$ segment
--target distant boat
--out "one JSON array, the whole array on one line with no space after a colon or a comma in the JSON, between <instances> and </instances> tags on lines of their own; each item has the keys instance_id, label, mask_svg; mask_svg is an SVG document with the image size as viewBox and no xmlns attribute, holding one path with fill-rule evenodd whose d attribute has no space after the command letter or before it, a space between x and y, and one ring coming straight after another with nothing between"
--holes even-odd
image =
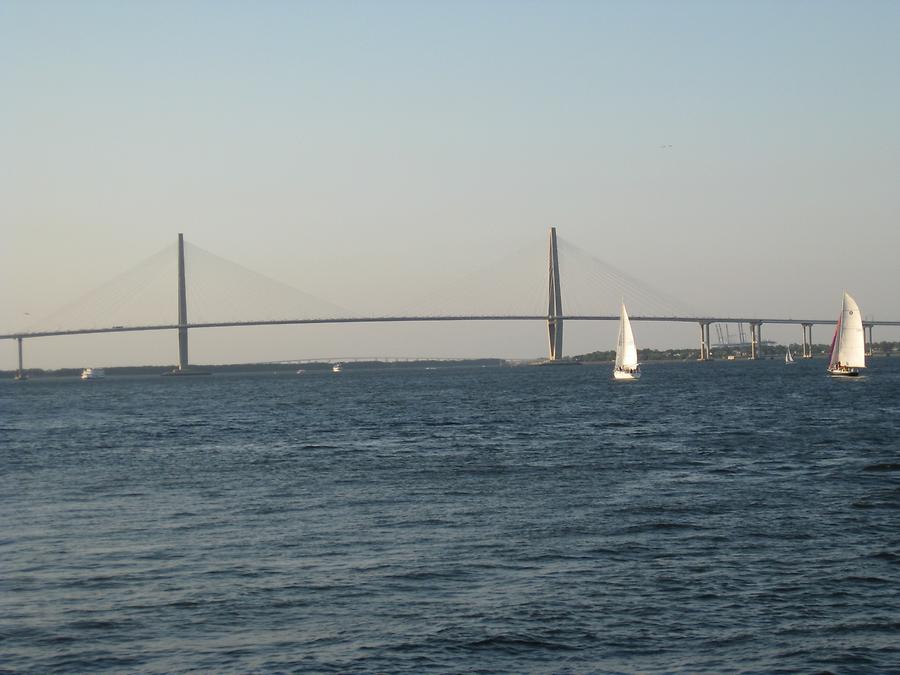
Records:
<instances>
[{"instance_id":1,"label":"distant boat","mask_svg":"<svg viewBox=\"0 0 900 675\"><path fill-rule=\"evenodd\" d=\"M335 363L332 367L332 372L337 373L338 373L342 372L343 368L341 363Z\"/></svg>"},{"instance_id":2,"label":"distant boat","mask_svg":"<svg viewBox=\"0 0 900 675\"><path fill-rule=\"evenodd\" d=\"M791 353L789 345L788 344L787 349L785 355L785 363L787 364L791 364L795 363L795 361Z\"/></svg>"},{"instance_id":3,"label":"distant boat","mask_svg":"<svg viewBox=\"0 0 900 675\"><path fill-rule=\"evenodd\" d=\"M28 379L28 376L23 372L20 371L15 374L14 379L16 381L24 381Z\"/></svg>"},{"instance_id":4,"label":"distant boat","mask_svg":"<svg viewBox=\"0 0 900 675\"><path fill-rule=\"evenodd\" d=\"M82 380L95 379L105 376L105 370L98 368L85 368L82 372L80 377Z\"/></svg>"},{"instance_id":5,"label":"distant boat","mask_svg":"<svg viewBox=\"0 0 900 675\"><path fill-rule=\"evenodd\" d=\"M639 379L641 375L635 342L630 322L625 305L622 302L618 337L616 349L616 361L613 375L615 380L634 380Z\"/></svg>"},{"instance_id":6,"label":"distant boat","mask_svg":"<svg viewBox=\"0 0 900 675\"><path fill-rule=\"evenodd\" d=\"M297 375L301 375L305 373L306 372L305 369L298 369L296 372Z\"/></svg>"},{"instance_id":7,"label":"distant boat","mask_svg":"<svg viewBox=\"0 0 900 675\"><path fill-rule=\"evenodd\" d=\"M863 328L861 315L857 304L853 298L845 292L843 296L841 313L837 322L831 348L830 362L826 372L834 376L858 376L860 368L865 368L865 349Z\"/></svg>"}]
</instances>

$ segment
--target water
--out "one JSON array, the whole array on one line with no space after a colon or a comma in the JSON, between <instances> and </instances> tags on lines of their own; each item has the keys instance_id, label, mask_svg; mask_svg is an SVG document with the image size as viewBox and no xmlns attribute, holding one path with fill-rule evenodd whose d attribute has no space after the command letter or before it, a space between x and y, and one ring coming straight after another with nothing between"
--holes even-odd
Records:
<instances>
[{"instance_id":1,"label":"water","mask_svg":"<svg viewBox=\"0 0 900 675\"><path fill-rule=\"evenodd\" d=\"M0 383L0 669L46 672L461 672L898 672L900 657L900 360L881 359L859 380L831 380L820 362L648 363L639 383L612 383L608 367L433 370L180 378L142 377Z\"/></svg>"}]
</instances>

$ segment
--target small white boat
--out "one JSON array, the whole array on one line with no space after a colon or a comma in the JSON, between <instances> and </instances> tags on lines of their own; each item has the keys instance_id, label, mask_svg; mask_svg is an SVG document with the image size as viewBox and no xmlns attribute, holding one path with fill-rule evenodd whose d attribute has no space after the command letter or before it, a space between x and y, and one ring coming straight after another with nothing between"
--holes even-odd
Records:
<instances>
[{"instance_id":1,"label":"small white boat","mask_svg":"<svg viewBox=\"0 0 900 675\"><path fill-rule=\"evenodd\" d=\"M785 363L787 364L791 364L795 363L795 361L792 355L790 350L790 346L788 344L787 349L785 355Z\"/></svg>"},{"instance_id":2,"label":"small white boat","mask_svg":"<svg viewBox=\"0 0 900 675\"><path fill-rule=\"evenodd\" d=\"M82 372L80 377L82 380L95 379L105 376L105 370L98 368L85 368Z\"/></svg>"},{"instance_id":3,"label":"small white boat","mask_svg":"<svg viewBox=\"0 0 900 675\"><path fill-rule=\"evenodd\" d=\"M343 368L342 364L340 363L335 363L332 367L332 372L337 373L338 373L342 372Z\"/></svg>"},{"instance_id":4,"label":"small white boat","mask_svg":"<svg viewBox=\"0 0 900 675\"><path fill-rule=\"evenodd\" d=\"M616 359L613 375L615 380L638 380L641 375L633 333L627 311L623 301L621 308L619 330L616 351Z\"/></svg>"},{"instance_id":5,"label":"small white boat","mask_svg":"<svg viewBox=\"0 0 900 675\"><path fill-rule=\"evenodd\" d=\"M296 372L297 375L301 375L306 373L305 369L298 369Z\"/></svg>"},{"instance_id":6,"label":"small white boat","mask_svg":"<svg viewBox=\"0 0 900 675\"><path fill-rule=\"evenodd\" d=\"M865 345L861 314L858 306L854 299L845 292L843 297L841 314L838 319L832 343L830 359L827 371L831 376L858 376L860 368L865 368Z\"/></svg>"}]
</instances>

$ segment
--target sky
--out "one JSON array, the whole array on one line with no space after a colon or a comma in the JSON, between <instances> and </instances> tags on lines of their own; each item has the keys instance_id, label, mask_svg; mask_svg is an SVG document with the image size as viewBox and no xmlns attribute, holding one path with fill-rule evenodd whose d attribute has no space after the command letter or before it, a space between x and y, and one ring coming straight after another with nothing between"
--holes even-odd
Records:
<instances>
[{"instance_id":1,"label":"sky","mask_svg":"<svg viewBox=\"0 0 900 675\"><path fill-rule=\"evenodd\" d=\"M813 318L837 316L843 289L853 293L866 317L900 320L897 274L900 245L900 2L190 2L0 1L0 333L29 328L174 243L178 233L203 250L358 314L381 314L398 307L443 314L441 304L416 305L416 298L449 298L464 280L482 279L482 293L501 309L509 284L491 279L527 248L537 289L545 286L547 228L555 225L564 240L703 314ZM350 356L535 357L546 354L546 328L539 323L291 327L192 331L192 361L210 363ZM26 342L26 366L51 368L175 362L177 351L173 333L38 338ZM636 324L638 347L695 346L696 326ZM615 323L567 325L567 354L614 347ZM596 309L615 313L623 293L617 288L569 288L597 301ZM799 329L770 326L763 338L800 341ZM0 343L0 368L15 367L15 342ZM875 339L900 339L900 331L880 329ZM830 331L821 327L813 339L827 343Z\"/></svg>"}]
</instances>

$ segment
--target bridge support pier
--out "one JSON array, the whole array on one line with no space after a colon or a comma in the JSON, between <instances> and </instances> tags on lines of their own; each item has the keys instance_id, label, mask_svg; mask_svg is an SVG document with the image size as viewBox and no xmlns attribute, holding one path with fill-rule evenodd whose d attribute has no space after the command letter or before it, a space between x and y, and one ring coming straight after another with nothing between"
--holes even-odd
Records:
<instances>
[{"instance_id":1,"label":"bridge support pier","mask_svg":"<svg viewBox=\"0 0 900 675\"><path fill-rule=\"evenodd\" d=\"M750 322L750 339L751 353L750 358L757 361L760 357L761 349L761 322Z\"/></svg>"},{"instance_id":2,"label":"bridge support pier","mask_svg":"<svg viewBox=\"0 0 900 675\"><path fill-rule=\"evenodd\" d=\"M558 256L556 228L551 226L549 236L549 293L548 316L547 320L549 341L549 361L561 361L563 353L563 315Z\"/></svg>"},{"instance_id":3,"label":"bridge support pier","mask_svg":"<svg viewBox=\"0 0 900 675\"><path fill-rule=\"evenodd\" d=\"M704 359L705 351L705 337L704 326L703 322L699 322L699 356L698 360L701 361L706 360Z\"/></svg>"},{"instance_id":4,"label":"bridge support pier","mask_svg":"<svg viewBox=\"0 0 900 675\"><path fill-rule=\"evenodd\" d=\"M756 337L755 324L751 321L749 325L750 331L750 358L754 360L757 358L757 348Z\"/></svg>"},{"instance_id":5,"label":"bridge support pier","mask_svg":"<svg viewBox=\"0 0 900 675\"><path fill-rule=\"evenodd\" d=\"M17 337L18 365L15 377L16 380L22 380L26 377L24 373L23 362L23 337Z\"/></svg>"},{"instance_id":6,"label":"bridge support pier","mask_svg":"<svg viewBox=\"0 0 900 675\"><path fill-rule=\"evenodd\" d=\"M807 359L812 358L812 342L811 335L812 323L802 323L801 326L803 335L802 344L802 358Z\"/></svg>"},{"instance_id":7,"label":"bridge support pier","mask_svg":"<svg viewBox=\"0 0 900 675\"><path fill-rule=\"evenodd\" d=\"M872 356L872 349L873 341L872 332L873 326L870 324L864 326L865 348L865 356Z\"/></svg>"},{"instance_id":8,"label":"bridge support pier","mask_svg":"<svg viewBox=\"0 0 900 675\"><path fill-rule=\"evenodd\" d=\"M710 341L710 322L699 322L700 334L700 354L698 360L703 361L711 360Z\"/></svg>"}]
</instances>

